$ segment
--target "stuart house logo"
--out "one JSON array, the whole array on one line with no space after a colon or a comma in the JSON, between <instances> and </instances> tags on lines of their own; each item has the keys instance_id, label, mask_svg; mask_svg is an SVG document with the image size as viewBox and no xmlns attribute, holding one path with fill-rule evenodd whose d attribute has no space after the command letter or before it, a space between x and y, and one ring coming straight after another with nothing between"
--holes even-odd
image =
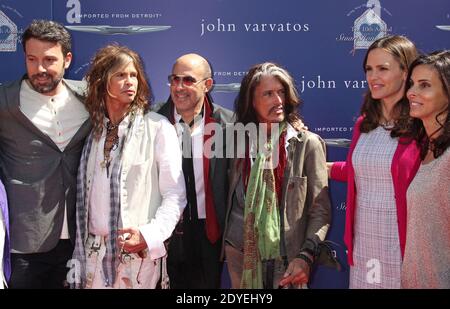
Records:
<instances>
[{"instance_id":1,"label":"stuart house logo","mask_svg":"<svg viewBox=\"0 0 450 309\"><path fill-rule=\"evenodd\" d=\"M17 26L4 12L0 10L0 52L15 52L17 49Z\"/></svg>"},{"instance_id":2,"label":"stuart house logo","mask_svg":"<svg viewBox=\"0 0 450 309\"><path fill-rule=\"evenodd\" d=\"M357 18L354 22L353 30L354 38L354 50L359 49L366 49L376 40L387 35L387 27L386 23L382 20L381 15L381 5L379 0L369 0L366 5L367 8L363 14Z\"/></svg>"},{"instance_id":3,"label":"stuart house logo","mask_svg":"<svg viewBox=\"0 0 450 309\"><path fill-rule=\"evenodd\" d=\"M382 19L381 10L385 11L388 15L392 16L392 14L384 8L383 9L379 0L368 0L367 3L363 4L352 9L346 16L350 16L359 11L363 10L362 14L356 17L351 28L352 34L341 33L336 39L338 41L353 42L353 46L352 53L354 54L357 49L366 49L376 40L388 34L388 33L393 30L388 28L386 22Z\"/></svg>"}]
</instances>

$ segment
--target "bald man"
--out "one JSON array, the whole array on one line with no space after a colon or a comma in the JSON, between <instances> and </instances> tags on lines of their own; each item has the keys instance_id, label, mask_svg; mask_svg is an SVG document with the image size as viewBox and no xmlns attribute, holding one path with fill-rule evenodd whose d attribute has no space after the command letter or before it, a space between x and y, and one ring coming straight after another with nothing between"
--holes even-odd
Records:
<instances>
[{"instance_id":1,"label":"bald man","mask_svg":"<svg viewBox=\"0 0 450 309\"><path fill-rule=\"evenodd\" d=\"M210 139L214 141L214 133L205 128L212 126L224 130L226 123L232 122L233 112L213 103L209 92L213 85L211 68L207 60L198 54L186 54L177 59L168 78L170 86L170 99L157 111L166 117L176 126L183 152L183 170L185 179L187 195L187 204L181 219L170 239L168 253L168 271L171 288L186 289L213 289L220 288L220 281L222 264L220 260L221 239L225 218L226 197L228 189L227 170L227 163L226 158L205 156L204 153L208 153L204 146L214 150L214 153L222 153L220 147L224 147L225 143L204 143Z\"/></svg>"}]
</instances>

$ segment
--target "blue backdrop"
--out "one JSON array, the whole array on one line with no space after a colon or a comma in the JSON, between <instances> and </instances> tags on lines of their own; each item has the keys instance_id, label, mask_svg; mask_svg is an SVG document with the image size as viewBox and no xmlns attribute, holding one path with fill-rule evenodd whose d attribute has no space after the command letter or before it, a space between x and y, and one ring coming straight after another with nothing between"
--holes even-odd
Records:
<instances>
[{"instance_id":1,"label":"blue backdrop","mask_svg":"<svg viewBox=\"0 0 450 309\"><path fill-rule=\"evenodd\" d=\"M70 78L82 79L90 59L97 49L113 41L126 45L140 53L144 61L156 102L164 101L168 98L167 76L175 59L181 55L190 52L198 53L210 60L214 70L215 85L213 96L217 103L232 109L237 87L250 65L265 61L275 61L286 67L293 75L304 103L301 112L310 130L327 139L351 138L353 124L358 114L366 86L361 64L368 45L383 34L400 34L409 36L423 52L450 48L450 0L400 0L396 1L378 0L348 0L344 1L326 0L194 0L190 1L172 0L137 0L129 1L107 0L0 0L0 83L20 78L25 71L20 36L32 19L39 18L56 20L69 27L73 37L74 60L66 76ZM346 288L348 284L348 271L345 248L342 242L345 207L345 185L331 181L330 185L333 204L333 222L328 238L337 243L334 249L345 269L341 272L319 267L312 278L312 287L329 288ZM345 160L347 148L336 147L331 139L328 148L328 161Z\"/></svg>"}]
</instances>

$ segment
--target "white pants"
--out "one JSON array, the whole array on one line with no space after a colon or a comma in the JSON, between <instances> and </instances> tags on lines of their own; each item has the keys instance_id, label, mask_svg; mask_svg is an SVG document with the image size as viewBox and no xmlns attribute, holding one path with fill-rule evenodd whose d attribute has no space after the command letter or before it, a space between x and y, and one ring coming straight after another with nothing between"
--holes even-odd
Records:
<instances>
[{"instance_id":1,"label":"white pants","mask_svg":"<svg viewBox=\"0 0 450 309\"><path fill-rule=\"evenodd\" d=\"M90 234L86 243L86 289L154 289L161 275L161 264L163 264L165 273L165 257L156 260L152 260L148 257L142 258L137 254L127 254L123 253L119 256L121 261L118 267L117 272L116 279L112 287L105 286L105 280L102 267L102 261L106 251L104 237L94 235Z\"/></svg>"}]
</instances>

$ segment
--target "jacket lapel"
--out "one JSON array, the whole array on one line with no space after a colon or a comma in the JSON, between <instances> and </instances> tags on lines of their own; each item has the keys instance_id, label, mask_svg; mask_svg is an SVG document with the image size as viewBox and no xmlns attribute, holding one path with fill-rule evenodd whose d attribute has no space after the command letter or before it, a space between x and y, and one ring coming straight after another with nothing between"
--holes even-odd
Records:
<instances>
[{"instance_id":1,"label":"jacket lapel","mask_svg":"<svg viewBox=\"0 0 450 309\"><path fill-rule=\"evenodd\" d=\"M76 133L72 138L69 143L65 148L64 151L71 148L73 145L77 145L80 142L84 140L87 135L88 135L92 128L92 127L90 119L89 117L81 126Z\"/></svg>"},{"instance_id":2,"label":"jacket lapel","mask_svg":"<svg viewBox=\"0 0 450 309\"><path fill-rule=\"evenodd\" d=\"M31 121L31 120L26 117L20 109L20 90L21 84L24 79L14 82L10 87L10 91L6 92L8 107L10 112L17 120L20 123L27 128L31 132L38 136L39 138L49 146L59 151L59 149L56 144L52 141L50 137L38 129Z\"/></svg>"},{"instance_id":3,"label":"jacket lapel","mask_svg":"<svg viewBox=\"0 0 450 309\"><path fill-rule=\"evenodd\" d=\"M20 109L20 89L22 81L27 77L25 75L22 79L17 81L10 85L10 91L6 92L8 107L10 112L17 120L20 123L30 130L29 131L35 134L44 142L49 146L58 151L61 151L51 138L40 130L33 124L31 120L26 117L24 113ZM91 128L90 120L88 118L79 129L75 135L71 140L65 149L69 149L73 144L77 144L79 141L84 139L89 132ZM77 98L83 102L83 98L80 93L82 93L81 88L74 88L74 86L70 84L65 82L69 89L69 90L73 92Z\"/></svg>"},{"instance_id":4,"label":"jacket lapel","mask_svg":"<svg viewBox=\"0 0 450 309\"><path fill-rule=\"evenodd\" d=\"M77 145L80 142L84 140L91 130L92 128L91 122L89 116L88 118L80 127L70 141L67 146L66 146L64 151L66 151L66 149L70 149L73 145ZM75 95L78 100L84 104L85 97L84 96L85 89L77 85L71 83L67 80L63 80L68 89Z\"/></svg>"},{"instance_id":5,"label":"jacket lapel","mask_svg":"<svg viewBox=\"0 0 450 309\"><path fill-rule=\"evenodd\" d=\"M144 115L141 111L137 111L135 116L129 114L129 128L124 138L123 143L123 150L121 156L122 163L122 167L123 171L127 172L132 164L136 157L134 152L139 149L139 144L141 143L142 139L145 129Z\"/></svg>"}]
</instances>

